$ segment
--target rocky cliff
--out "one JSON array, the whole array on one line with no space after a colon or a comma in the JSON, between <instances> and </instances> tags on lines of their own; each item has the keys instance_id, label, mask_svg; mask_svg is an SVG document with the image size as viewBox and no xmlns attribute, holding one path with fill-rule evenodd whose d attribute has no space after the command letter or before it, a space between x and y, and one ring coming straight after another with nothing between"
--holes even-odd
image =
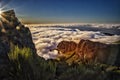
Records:
<instances>
[{"instance_id":1,"label":"rocky cliff","mask_svg":"<svg viewBox=\"0 0 120 80\"><path fill-rule=\"evenodd\" d=\"M71 41L63 41L59 43L57 47L59 51L60 49L61 53L66 53L71 51L75 51L76 47L77 49L77 44L75 42Z\"/></svg>"},{"instance_id":2,"label":"rocky cliff","mask_svg":"<svg viewBox=\"0 0 120 80\"><path fill-rule=\"evenodd\" d=\"M75 62L77 59L77 61L88 62L97 62L113 65L120 65L120 59L118 57L120 54L120 45L118 44L104 44L99 42L95 42L88 40L80 40L80 42L78 44L74 42L70 41L63 41L59 43L57 47L60 55L61 55L60 57L61 59L61 57L67 59L65 60L71 59L71 61ZM72 57L73 55L73 59Z\"/></svg>"},{"instance_id":3,"label":"rocky cliff","mask_svg":"<svg viewBox=\"0 0 120 80\"><path fill-rule=\"evenodd\" d=\"M31 34L29 29L23 25L22 24L17 18L15 15L15 14L14 10L8 10L10 11L3 12L1 15L2 17L0 21L0 48L1 46L0 53L3 54L8 53L11 46L13 45L17 45L22 48L23 47L27 47L29 48L34 52L32 53L36 53L35 47L33 43Z\"/></svg>"},{"instance_id":4,"label":"rocky cliff","mask_svg":"<svg viewBox=\"0 0 120 80\"><path fill-rule=\"evenodd\" d=\"M11 52L9 51L15 47L13 46L17 46L22 49L22 48L26 47L31 49L31 50L34 55L36 54L36 50L34 44L32 40L32 38L30 30L26 27L19 21L15 15L15 14L14 10L11 10L4 12L0 14L1 15L0 22L0 79L2 79L2 77L7 77L6 73L4 72L8 71L6 70L9 69L9 62L8 53ZM5 75L3 74L5 73Z\"/></svg>"}]
</instances>

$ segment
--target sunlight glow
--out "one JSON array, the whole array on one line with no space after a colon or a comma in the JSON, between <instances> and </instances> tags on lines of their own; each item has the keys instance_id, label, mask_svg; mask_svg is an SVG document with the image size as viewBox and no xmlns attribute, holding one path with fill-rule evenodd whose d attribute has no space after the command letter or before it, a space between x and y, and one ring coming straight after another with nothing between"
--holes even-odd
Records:
<instances>
[{"instance_id":1,"label":"sunlight glow","mask_svg":"<svg viewBox=\"0 0 120 80\"><path fill-rule=\"evenodd\" d=\"M0 15L2 13L1 9L0 11Z\"/></svg>"},{"instance_id":2,"label":"sunlight glow","mask_svg":"<svg viewBox=\"0 0 120 80\"><path fill-rule=\"evenodd\" d=\"M0 19L2 16L1 15L2 11L0 9Z\"/></svg>"},{"instance_id":3,"label":"sunlight glow","mask_svg":"<svg viewBox=\"0 0 120 80\"><path fill-rule=\"evenodd\" d=\"M0 16L2 12L2 9L0 9Z\"/></svg>"},{"instance_id":4,"label":"sunlight glow","mask_svg":"<svg viewBox=\"0 0 120 80\"><path fill-rule=\"evenodd\" d=\"M1 14L2 16L2 12L4 12L1 8L0 11L0 18L2 18Z\"/></svg>"},{"instance_id":5,"label":"sunlight glow","mask_svg":"<svg viewBox=\"0 0 120 80\"><path fill-rule=\"evenodd\" d=\"M0 17L1 19L2 10L0 8Z\"/></svg>"}]
</instances>

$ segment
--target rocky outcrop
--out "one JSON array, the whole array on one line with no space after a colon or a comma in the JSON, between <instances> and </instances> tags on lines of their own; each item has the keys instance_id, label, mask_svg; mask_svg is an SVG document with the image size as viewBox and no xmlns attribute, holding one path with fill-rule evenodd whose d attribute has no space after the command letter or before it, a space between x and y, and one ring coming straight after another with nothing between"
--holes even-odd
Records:
<instances>
[{"instance_id":1,"label":"rocky outcrop","mask_svg":"<svg viewBox=\"0 0 120 80\"><path fill-rule=\"evenodd\" d=\"M3 25L5 29L9 29L14 28L12 29L16 28L19 24L21 24L15 15L14 10L11 10L1 13L2 19L3 20L1 20Z\"/></svg>"},{"instance_id":2,"label":"rocky outcrop","mask_svg":"<svg viewBox=\"0 0 120 80\"><path fill-rule=\"evenodd\" d=\"M78 45L76 52L79 56L79 58L82 60L89 61L93 60L91 61L98 61L96 62L111 64L112 65L116 63L116 59L119 63L120 61L118 60L117 59L117 55L118 57L120 50L119 52L120 48L119 50L120 45L118 44L105 44L98 42L93 42L89 40L81 40Z\"/></svg>"},{"instance_id":3,"label":"rocky outcrop","mask_svg":"<svg viewBox=\"0 0 120 80\"><path fill-rule=\"evenodd\" d=\"M99 61L101 62L104 62L106 60L104 60L102 61L103 58L106 59L107 57L105 56L107 56L109 55L103 53L107 53L108 49L107 51L108 45L102 43L89 41L90 40L80 40L80 43L79 41L78 46L76 52L81 60L88 61L97 59L95 58L97 57L99 58L100 56L98 57L98 54L98 53L102 51L103 52L99 54L101 54L101 58ZM106 57L106 58L105 58L103 57Z\"/></svg>"},{"instance_id":4,"label":"rocky outcrop","mask_svg":"<svg viewBox=\"0 0 120 80\"><path fill-rule=\"evenodd\" d=\"M120 59L118 57L120 54L120 45L118 44L104 44L99 42L95 42L88 40L80 40L80 41L77 45L75 42L63 41L59 43L57 48L58 48L59 53L63 54L62 57L66 57L68 60L69 55L68 57L65 56L69 54L72 55L74 55L71 53L75 53L74 56L74 57L76 56L78 60L79 57L79 61L86 62L98 62L107 64L114 65L114 64L116 65L120 65ZM74 63L74 61L76 60L72 59Z\"/></svg>"},{"instance_id":5,"label":"rocky outcrop","mask_svg":"<svg viewBox=\"0 0 120 80\"><path fill-rule=\"evenodd\" d=\"M61 50L61 53L65 53L73 51L75 51L76 47L77 49L77 44L75 42L71 41L61 41L58 45L57 47L60 52Z\"/></svg>"},{"instance_id":6,"label":"rocky outcrop","mask_svg":"<svg viewBox=\"0 0 120 80\"><path fill-rule=\"evenodd\" d=\"M33 52L35 55L36 51L33 41L32 42L32 38L31 33L29 29L20 23L20 22L15 15L15 14L14 10L10 10L5 12L4 12L1 14L2 18L0 22L1 22L0 27L0 44L1 44L0 46L4 48L5 50L5 51L2 49L0 49L1 54L4 53L5 53L9 52L10 46L15 45L17 45L22 48L22 47L26 47L30 48Z\"/></svg>"},{"instance_id":7,"label":"rocky outcrop","mask_svg":"<svg viewBox=\"0 0 120 80\"><path fill-rule=\"evenodd\" d=\"M8 77L10 73L9 72L8 70L10 70L9 67L10 69L9 65L10 67L9 63L10 64L8 56L8 52L9 54L10 50L14 48L14 46L18 46L20 48L26 47L31 49L31 50L34 56L35 54L36 56L36 51L34 43L33 44L31 33L29 29L23 25L22 24L17 18L15 15L15 14L14 10L10 10L5 12L4 11L1 15L2 17L0 19L0 79L3 80L5 78L6 78L8 79L7 80L9 79L6 77Z\"/></svg>"}]
</instances>

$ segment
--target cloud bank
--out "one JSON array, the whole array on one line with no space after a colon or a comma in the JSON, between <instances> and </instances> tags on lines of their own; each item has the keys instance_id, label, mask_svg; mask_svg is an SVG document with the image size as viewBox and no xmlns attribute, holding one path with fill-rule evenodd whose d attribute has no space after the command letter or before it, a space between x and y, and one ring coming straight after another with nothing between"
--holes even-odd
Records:
<instances>
[{"instance_id":1,"label":"cloud bank","mask_svg":"<svg viewBox=\"0 0 120 80\"><path fill-rule=\"evenodd\" d=\"M33 27L29 27L32 33L32 37L35 44L37 50L37 54L42 57L46 59L46 60L49 59L55 59L58 54L57 50L55 50L59 42L64 41L62 40L69 41L74 41L78 43L80 40L81 39L88 39L92 41L100 42L108 44L113 43L120 40L120 35L104 35L106 34L99 32L101 31L81 31L80 29L74 28L72 28L79 25L73 25L71 26L70 24L69 28L67 24L67 26L65 25L61 25L57 26L59 25L55 26L56 25L52 26L48 25L47 27L39 25L34 25L36 26L30 25ZM107 28L114 28L110 26L111 27L108 27L108 24L107 27L105 25L103 26ZM96 26L98 27L99 25L92 25L92 27L96 27ZM118 24L117 26L119 26ZM114 27L115 29L115 26Z\"/></svg>"}]
</instances>

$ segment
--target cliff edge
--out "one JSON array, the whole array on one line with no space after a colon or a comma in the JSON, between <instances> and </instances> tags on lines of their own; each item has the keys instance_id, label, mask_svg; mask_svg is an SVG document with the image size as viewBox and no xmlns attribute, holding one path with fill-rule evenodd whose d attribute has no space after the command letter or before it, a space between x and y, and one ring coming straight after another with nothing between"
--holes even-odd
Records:
<instances>
[{"instance_id":1,"label":"cliff edge","mask_svg":"<svg viewBox=\"0 0 120 80\"><path fill-rule=\"evenodd\" d=\"M29 48L33 55L36 55L36 51L35 46L32 40L31 32L30 32L29 28L25 27L17 18L15 14L14 10L7 10L9 11L2 12L0 15L1 15L0 22L0 79L7 78L7 75L8 77L9 73L6 73L10 71L6 71L11 67L9 67L10 61L8 55L13 48L14 50L15 46L16 46L22 50L24 48Z\"/></svg>"}]
</instances>

